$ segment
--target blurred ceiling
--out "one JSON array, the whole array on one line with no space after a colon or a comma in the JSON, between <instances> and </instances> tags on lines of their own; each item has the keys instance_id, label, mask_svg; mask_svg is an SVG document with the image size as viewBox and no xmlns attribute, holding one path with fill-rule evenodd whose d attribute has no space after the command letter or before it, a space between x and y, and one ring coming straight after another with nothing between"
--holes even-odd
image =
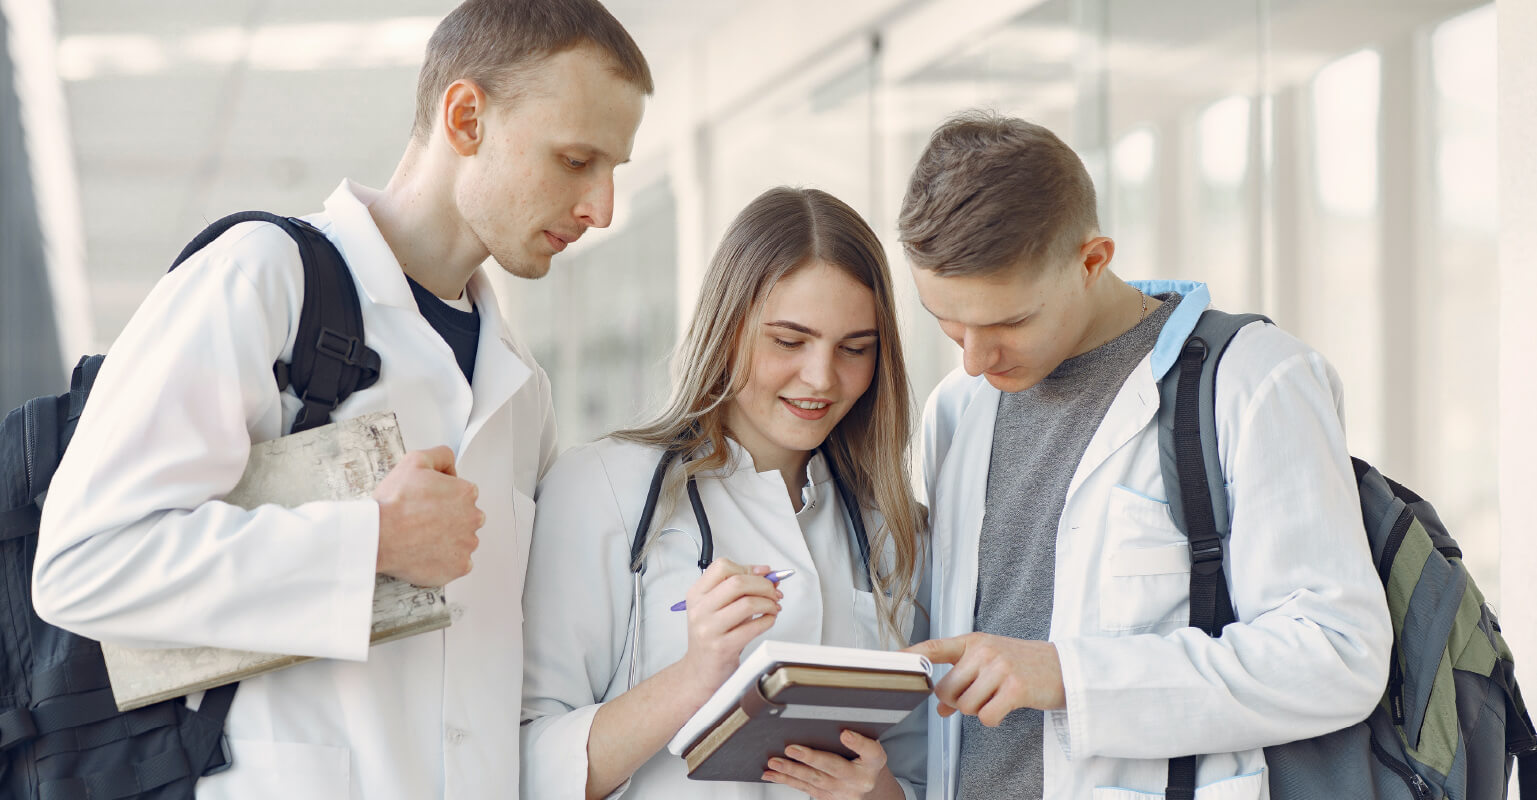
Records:
<instances>
[{"instance_id":1,"label":"blurred ceiling","mask_svg":"<svg viewBox=\"0 0 1537 800\"><path fill-rule=\"evenodd\" d=\"M428 35L458 0L57 0L59 52L79 181L96 347L108 345L179 248L207 222L232 211L254 208L297 214L315 211L343 176L377 187L386 183L408 138L418 65ZM747 60L768 62L878 6L889 20L920 6L967 17L990 5L1023 9L982 35L963 21L966 36L898 80L888 122L920 140L938 118L979 99L1013 112L1063 126L1085 87L1108 66L1115 79L1103 87L1117 103L1112 129L1237 94L1276 89L1305 79L1330 60L1477 5L1484 0L1266 0L1258 5L1227 0L1017 0L972 4L972 0L861 0L823 6L801 0L604 0L646 52L658 77L708 43ZM688 79L661 82L653 109L668 92L700 94L708 80L751 86L732 70L678 71ZM1078 32L1101 26L1109 47L1095 53ZM806 103L808 90L787 91L778 73L767 93ZM828 55L814 46L810 62L789 69L811 74ZM652 118L646 128L662 131L667 124Z\"/></svg>"},{"instance_id":2,"label":"blurred ceiling","mask_svg":"<svg viewBox=\"0 0 1537 800\"><path fill-rule=\"evenodd\" d=\"M232 211L254 208L297 214L315 211L343 176L377 187L386 183L406 143L413 110L415 80L425 42L439 19L456 5L456 0L57 0L59 71L63 77L80 185L88 278L98 348L107 346L182 245L207 222ZM626 26L658 71L665 59L738 11L746 0L606 0L605 4Z\"/></svg>"}]
</instances>

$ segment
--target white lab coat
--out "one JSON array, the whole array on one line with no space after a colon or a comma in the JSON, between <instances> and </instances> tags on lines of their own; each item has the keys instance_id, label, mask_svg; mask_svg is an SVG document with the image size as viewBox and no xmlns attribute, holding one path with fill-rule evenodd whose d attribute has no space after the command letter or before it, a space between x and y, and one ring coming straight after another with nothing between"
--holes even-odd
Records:
<instances>
[{"instance_id":1,"label":"white lab coat","mask_svg":"<svg viewBox=\"0 0 1537 800\"><path fill-rule=\"evenodd\" d=\"M1169 517L1159 463L1156 418L1160 398L1157 386L1210 298L1204 285L1185 282L1136 283L1149 294L1173 290L1184 294L1151 353L1126 378L1071 479L1058 530L1051 638L1060 653L1067 709L1047 714L1043 737L1046 799L1141 800L1163 797L1168 757L1199 753L1197 800L1249 800L1269 797L1262 746L1319 735L1364 719L1384 691L1392 633L1382 590L1371 560L1344 438L1339 380L1322 356L1273 326L1249 326L1233 340L1218 373L1216 418L1224 475L1229 485L1233 532L1226 546L1226 568L1238 620L1215 639L1187 626L1190 558L1186 541ZM935 582L932 603L936 639L973 631L979 542L999 390L957 370L930 397L924 416L924 470L934 529ZM930 781L935 797L956 795L959 715L943 720L931 716Z\"/></svg>"},{"instance_id":2,"label":"white lab coat","mask_svg":"<svg viewBox=\"0 0 1537 800\"><path fill-rule=\"evenodd\" d=\"M524 796L548 800L585 797L588 732L599 706L629 688L632 595L629 549L660 453L659 449L609 438L566 452L540 485L540 508L525 595L525 659L522 745ZM744 649L747 654L763 639L887 649L908 644L881 639L872 594L855 583L855 570L863 567L849 537L847 519L821 455L811 458L806 506L798 520L779 470L756 472L749 455L733 442L733 462L722 477L699 476L696 483L713 532L715 557L797 571L779 586L785 595L776 625ZM640 610L640 665L637 683L683 657L687 647L687 614L668 611L700 576L700 534L691 507L684 498L659 525L663 533L647 556ZM776 784L690 781L684 760L663 748L614 794L628 798L763 800L805 796ZM925 713L921 707L883 737L889 764L910 797L922 797ZM902 610L904 634L913 638L913 605ZM923 638L927 625L920 613L916 637ZM872 533L879 520L866 515Z\"/></svg>"},{"instance_id":3,"label":"white lab coat","mask_svg":"<svg viewBox=\"0 0 1537 800\"><path fill-rule=\"evenodd\" d=\"M473 573L448 585L452 627L370 649L368 645L378 531L378 506L373 500L311 503L292 510L271 506L248 511L219 502L243 471L250 444L286 433L299 405L296 397L276 390L271 364L292 352L303 281L296 246L279 228L253 223L237 226L160 281L112 347L45 504L33 586L39 614L50 622L100 640L147 646L205 645L313 656L318 660L242 682L226 724L235 766L198 784L199 798L514 798L519 783L515 751L522 657L518 614L538 478L556 453L549 380L506 328L486 277L477 271L467 288L482 320L473 387L465 381L447 344L420 314L401 269L365 207L375 192L345 181L311 222L336 244L352 268L369 344L383 364L378 384L354 394L334 412L338 419L381 410L395 411L407 450L446 444L457 452L457 473L480 486L478 505L486 513Z\"/></svg>"}]
</instances>

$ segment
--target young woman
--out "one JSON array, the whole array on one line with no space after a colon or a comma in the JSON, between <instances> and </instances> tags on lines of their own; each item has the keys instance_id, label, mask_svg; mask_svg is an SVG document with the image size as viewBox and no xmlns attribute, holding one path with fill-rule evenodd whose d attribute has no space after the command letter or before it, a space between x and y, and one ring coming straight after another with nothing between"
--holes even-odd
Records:
<instances>
[{"instance_id":1,"label":"young woman","mask_svg":"<svg viewBox=\"0 0 1537 800\"><path fill-rule=\"evenodd\" d=\"M927 554L922 510L911 495L907 467L910 394L898 336L890 277L881 246L870 227L847 205L822 191L775 188L758 197L732 222L710 266L689 330L676 356L674 392L657 420L567 452L542 481L525 592L525 662L521 746L524 796L541 798L787 798L922 797L925 750L923 707L877 742L847 731L842 740L859 758L797 748L765 765L764 783L689 782L685 762L664 746L761 639L889 649L926 638L927 616L913 613ZM659 502L633 559L632 545L654 477L660 480ZM796 573L776 586L763 575L786 568ZM851 514L858 514L868 537L862 548ZM694 509L695 493L711 535L705 536ZM686 598L686 612L669 610Z\"/></svg>"}]
</instances>

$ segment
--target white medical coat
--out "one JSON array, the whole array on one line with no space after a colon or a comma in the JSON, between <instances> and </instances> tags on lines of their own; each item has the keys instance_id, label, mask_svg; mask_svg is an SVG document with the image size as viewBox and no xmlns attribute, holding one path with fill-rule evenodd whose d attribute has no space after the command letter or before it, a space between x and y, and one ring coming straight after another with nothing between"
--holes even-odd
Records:
<instances>
[{"instance_id":1,"label":"white medical coat","mask_svg":"<svg viewBox=\"0 0 1537 800\"><path fill-rule=\"evenodd\" d=\"M1043 737L1046 799L1141 800L1162 797L1170 757L1199 753L1197 800L1248 800L1269 797L1262 747L1318 735L1364 719L1384 690L1392 634L1383 591L1373 566L1345 442L1339 380L1323 357L1274 326L1249 325L1236 336L1222 360L1216 383L1216 425L1233 517L1225 564L1238 621L1216 639L1188 626L1189 547L1168 513L1158 453L1158 380L1168 369L1210 298L1204 285L1185 282L1134 283L1149 295L1172 290L1184 295L1151 352L1129 375L1090 441L1070 483L1058 529L1050 641L1059 649L1067 709L1047 714ZM923 431L924 470L934 535L933 636L948 637L973 631L980 539L999 390L957 370L934 391L926 406ZM929 787L936 798L956 795L960 716L943 720L931 716Z\"/></svg>"},{"instance_id":2,"label":"white medical coat","mask_svg":"<svg viewBox=\"0 0 1537 800\"><path fill-rule=\"evenodd\" d=\"M296 246L275 226L252 223L236 226L160 281L112 347L44 507L33 587L39 614L52 623L100 640L143 646L205 645L319 657L314 661L241 682L226 725L234 768L198 782L199 798L515 798L519 779L515 749L522 662L519 609L537 480L556 452L549 380L506 328L486 277L478 271L467 286L481 324L473 386L466 382L448 345L420 314L403 273L364 205L376 193L345 181L310 220L335 243L354 272L368 343L383 362L378 383L349 397L333 414L337 420L384 409L396 412L407 450L446 444L457 453L457 473L479 486L478 506L487 514L471 574L448 585L452 627L369 649L379 507L373 500L311 503L291 510L268 505L249 512L219 501L242 474L250 444L285 434L299 406L294 395L276 390L271 365L292 352L304 280Z\"/></svg>"},{"instance_id":3,"label":"white medical coat","mask_svg":"<svg viewBox=\"0 0 1537 800\"><path fill-rule=\"evenodd\" d=\"M629 689L632 587L628 553L661 450L609 438L565 452L540 486L540 506L524 599L526 611L522 749L524 795L541 800L585 798L588 733L600 705ZM748 654L764 639L888 649L909 644L881 638L872 593L854 580L859 557L850 542L848 520L821 455L809 462L808 503L797 518L779 470L756 472L748 453L732 442L733 460L723 476L698 475L697 486L713 533L715 557L797 571L778 586L785 596L775 626L743 649ZM700 578L700 532L690 505L685 498L659 523L660 536L647 555L640 612L640 682L681 658L687 650L687 614L668 610ZM684 760L663 748L612 795L639 798L746 800L805 797L800 793L776 784L690 781ZM924 709L920 708L883 737L889 765L909 797L921 797L925 768ZM913 637L914 606L907 604L899 613L905 637ZM922 638L927 624L919 614L917 638ZM866 514L871 532L879 519ZM656 513L667 513L665 499Z\"/></svg>"}]
</instances>

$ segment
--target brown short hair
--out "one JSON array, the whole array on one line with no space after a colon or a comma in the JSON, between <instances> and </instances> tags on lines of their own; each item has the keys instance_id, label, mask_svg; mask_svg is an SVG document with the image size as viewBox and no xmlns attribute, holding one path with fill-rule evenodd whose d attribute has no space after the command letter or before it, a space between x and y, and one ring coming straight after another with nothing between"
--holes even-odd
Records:
<instances>
[{"instance_id":1,"label":"brown short hair","mask_svg":"<svg viewBox=\"0 0 1537 800\"><path fill-rule=\"evenodd\" d=\"M1071 256L1098 228L1094 185L1079 157L1053 133L1040 125L986 111L967 111L948 120L934 132L911 177L898 220L899 239L913 264L941 275L974 275L991 273L1022 261L1033 265Z\"/></svg>"},{"instance_id":2,"label":"brown short hair","mask_svg":"<svg viewBox=\"0 0 1537 800\"><path fill-rule=\"evenodd\" d=\"M590 41L611 56L613 73L650 95L655 90L647 61L627 31L598 0L466 0L441 21L430 38L418 82L416 112L412 130L413 138L421 139L431 131L439 100L451 83L464 77L473 81L495 101L508 101L517 95L515 84L521 72L548 57Z\"/></svg>"}]
</instances>

